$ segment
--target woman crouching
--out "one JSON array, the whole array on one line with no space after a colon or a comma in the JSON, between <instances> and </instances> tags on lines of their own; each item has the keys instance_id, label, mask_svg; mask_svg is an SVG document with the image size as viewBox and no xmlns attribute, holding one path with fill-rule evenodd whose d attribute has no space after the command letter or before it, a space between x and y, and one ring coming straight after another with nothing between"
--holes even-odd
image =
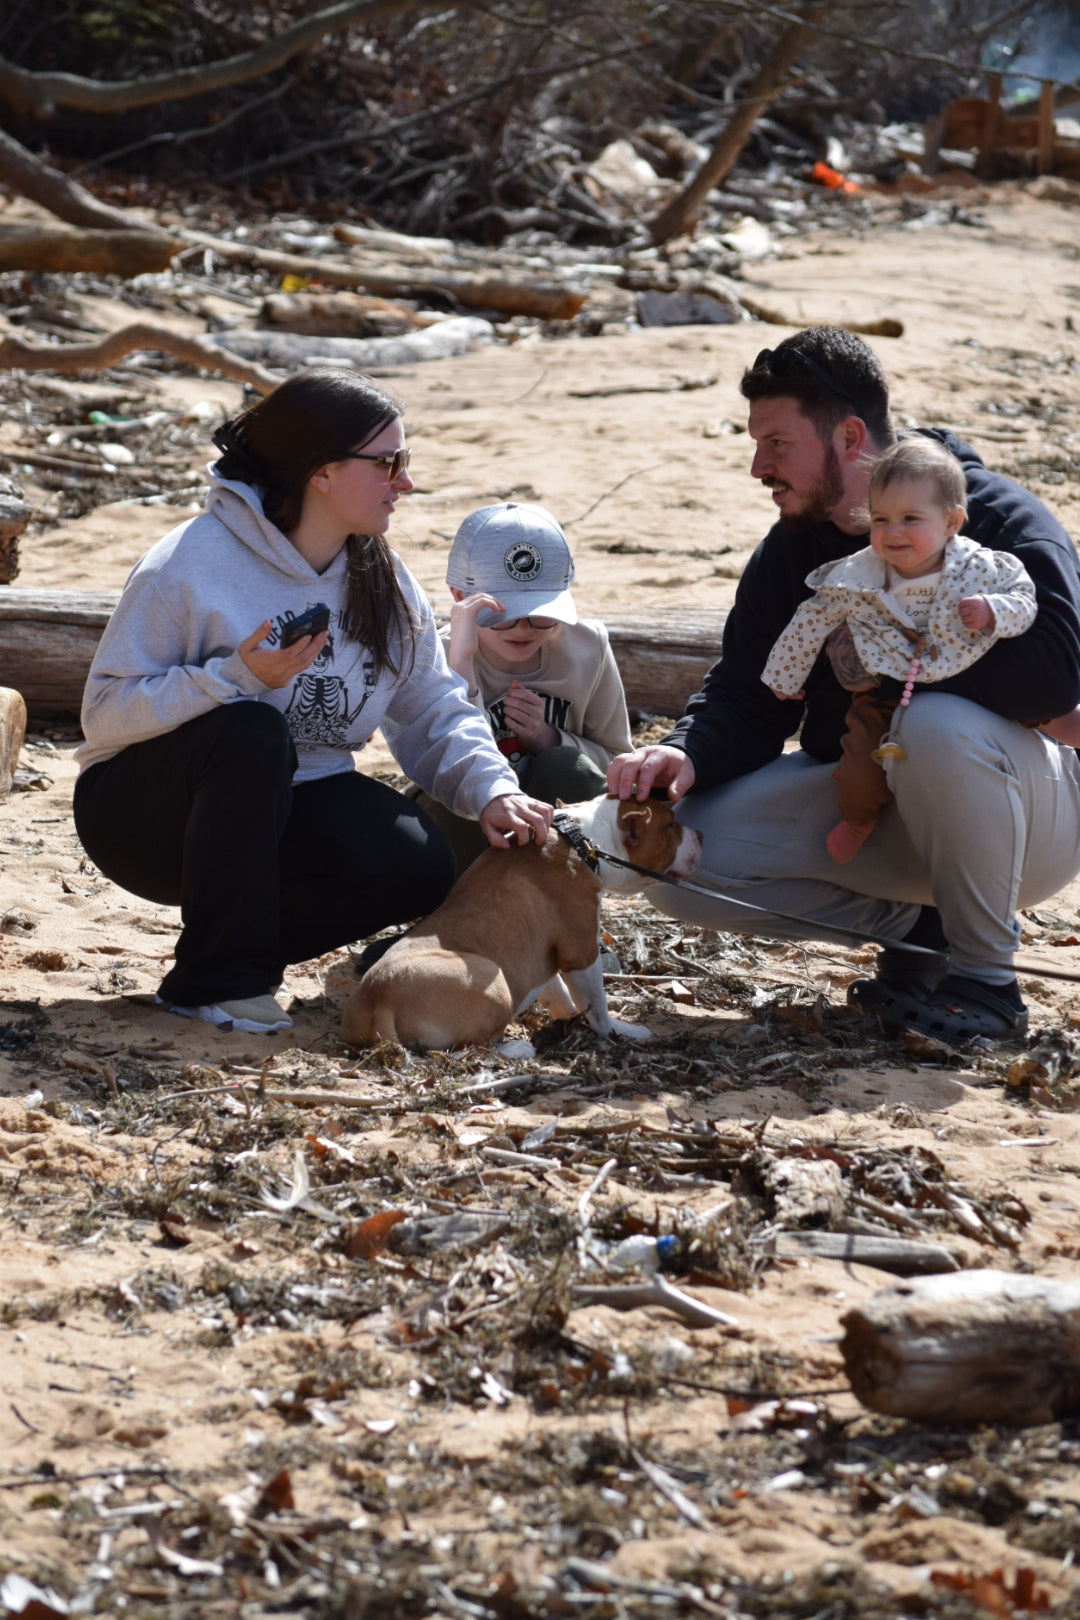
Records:
<instances>
[{"instance_id":1,"label":"woman crouching","mask_svg":"<svg viewBox=\"0 0 1080 1620\"><path fill-rule=\"evenodd\" d=\"M134 568L97 651L85 689L74 810L80 840L105 877L145 899L181 907L182 932L157 1000L175 1013L246 1031L272 1033L291 1024L273 996L287 966L426 914L439 904L453 881L453 859L441 834L413 802L355 769L352 756L379 726L403 772L459 815L476 816L493 846L545 838L552 810L524 795L461 683L448 669L429 603L418 583L384 540L398 499L411 490L401 404L357 374L313 369L289 380L218 430L205 512L167 534Z\"/></svg>"}]
</instances>

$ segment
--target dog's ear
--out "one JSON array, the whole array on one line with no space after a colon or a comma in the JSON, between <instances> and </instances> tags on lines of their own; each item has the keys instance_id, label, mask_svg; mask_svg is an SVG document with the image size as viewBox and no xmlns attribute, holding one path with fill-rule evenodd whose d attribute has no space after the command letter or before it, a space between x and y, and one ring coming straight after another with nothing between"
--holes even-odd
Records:
<instances>
[{"instance_id":1,"label":"dog's ear","mask_svg":"<svg viewBox=\"0 0 1080 1620\"><path fill-rule=\"evenodd\" d=\"M639 833L652 819L652 810L647 803L631 806L627 803L626 808L621 811L619 821L627 847L634 848L640 843ZM639 829L638 823L643 824Z\"/></svg>"},{"instance_id":2,"label":"dog's ear","mask_svg":"<svg viewBox=\"0 0 1080 1620\"><path fill-rule=\"evenodd\" d=\"M562 800L561 797L556 797L555 806L558 809L562 809L566 808L566 801Z\"/></svg>"}]
</instances>

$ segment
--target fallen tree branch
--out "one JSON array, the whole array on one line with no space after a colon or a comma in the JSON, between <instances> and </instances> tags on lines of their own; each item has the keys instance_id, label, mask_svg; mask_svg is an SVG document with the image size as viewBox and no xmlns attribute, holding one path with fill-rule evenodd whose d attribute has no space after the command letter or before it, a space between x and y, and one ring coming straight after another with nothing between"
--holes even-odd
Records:
<instances>
[{"instance_id":1,"label":"fallen tree branch","mask_svg":"<svg viewBox=\"0 0 1080 1620\"><path fill-rule=\"evenodd\" d=\"M860 335L897 338L902 337L904 332L903 323L896 319L885 318L864 322L847 322L837 323L843 329ZM801 319L797 319L743 296L740 290L740 301L749 315L764 323L798 328L803 324Z\"/></svg>"},{"instance_id":2,"label":"fallen tree branch","mask_svg":"<svg viewBox=\"0 0 1080 1620\"><path fill-rule=\"evenodd\" d=\"M196 96L269 74L326 36L340 33L353 26L427 7L432 0L341 0L336 4L313 13L250 51L185 69L128 80L98 80L62 72L32 72L0 57L0 97L21 115L48 118L61 106L107 114Z\"/></svg>"},{"instance_id":3,"label":"fallen tree branch","mask_svg":"<svg viewBox=\"0 0 1080 1620\"><path fill-rule=\"evenodd\" d=\"M0 129L0 181L19 194L38 203L57 217L71 224L103 230L132 229L140 224L136 216L100 201L77 182L34 155L10 135Z\"/></svg>"},{"instance_id":4,"label":"fallen tree branch","mask_svg":"<svg viewBox=\"0 0 1080 1620\"><path fill-rule=\"evenodd\" d=\"M154 350L170 354L181 361L249 385L260 394L268 394L281 380L256 363L247 361L198 337L181 335L165 328L146 323L135 323L93 342L57 345L35 344L9 335L0 340L0 367L65 374L107 368L132 353L140 350Z\"/></svg>"},{"instance_id":5,"label":"fallen tree branch","mask_svg":"<svg viewBox=\"0 0 1080 1620\"><path fill-rule=\"evenodd\" d=\"M123 229L115 226L70 229L65 227L22 222L0 225L0 271L61 272L85 271L129 277L166 270L184 243L156 230L135 228L133 220L127 219Z\"/></svg>"},{"instance_id":6,"label":"fallen tree branch","mask_svg":"<svg viewBox=\"0 0 1080 1620\"><path fill-rule=\"evenodd\" d=\"M681 235L693 232L709 192L726 178L747 141L755 123L786 83L788 75L802 49L810 41L821 18L834 8L835 0L811 0L802 13L796 13L762 62L745 98L735 110L697 173L663 208L650 223L649 230L654 243L661 244Z\"/></svg>"}]
</instances>

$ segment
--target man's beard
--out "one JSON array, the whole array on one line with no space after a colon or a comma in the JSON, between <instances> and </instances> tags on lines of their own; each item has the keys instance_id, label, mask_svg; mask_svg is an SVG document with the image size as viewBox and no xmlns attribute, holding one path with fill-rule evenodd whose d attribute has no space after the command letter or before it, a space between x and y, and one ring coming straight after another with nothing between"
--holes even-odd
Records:
<instances>
[{"instance_id":1,"label":"man's beard","mask_svg":"<svg viewBox=\"0 0 1080 1620\"><path fill-rule=\"evenodd\" d=\"M825 459L820 480L804 495L802 509L794 514L782 513L780 520L787 529L796 533L805 532L828 520L833 510L839 505L844 495L844 484L838 457L833 444L826 444L825 449Z\"/></svg>"}]
</instances>

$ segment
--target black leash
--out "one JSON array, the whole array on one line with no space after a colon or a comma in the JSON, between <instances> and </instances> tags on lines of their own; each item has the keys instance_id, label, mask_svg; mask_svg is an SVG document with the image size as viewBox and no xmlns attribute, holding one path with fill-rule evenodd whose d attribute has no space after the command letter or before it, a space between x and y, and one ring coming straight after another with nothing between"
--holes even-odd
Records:
<instances>
[{"instance_id":1,"label":"black leash","mask_svg":"<svg viewBox=\"0 0 1080 1620\"><path fill-rule=\"evenodd\" d=\"M902 941L883 939L865 932L814 921L732 897L719 890L670 876L642 866L602 850L585 835L579 823L564 811L559 810L553 818L553 825L595 873L601 861L635 872L657 883L669 885L682 891L698 893L763 917L789 922L846 942L866 943L883 948L895 949L921 957L940 958L944 953ZM747 932L769 932L769 930L747 930ZM792 937L783 934L777 937L785 939Z\"/></svg>"},{"instance_id":2,"label":"black leash","mask_svg":"<svg viewBox=\"0 0 1080 1620\"><path fill-rule=\"evenodd\" d=\"M596 846L587 839L579 822L563 810L557 810L553 818L552 824L556 832L568 841L574 850L590 869L596 874L601 855Z\"/></svg>"},{"instance_id":3,"label":"black leash","mask_svg":"<svg viewBox=\"0 0 1080 1620\"><path fill-rule=\"evenodd\" d=\"M719 890L657 872L604 851L586 838L579 824L562 811L552 819L557 831L566 837L595 871L597 862L602 861L633 871L656 882L721 900L727 904L767 917L790 922L839 940L865 943L918 956L940 959L945 953L899 940L886 939L853 929L847 929L757 905L728 895ZM1028 977L1040 977L1080 983L1080 972L1014 962L1014 973ZM769 929L749 929L745 932L769 934ZM794 936L782 934L776 937L787 940ZM573 837L565 823L575 831Z\"/></svg>"}]
</instances>

